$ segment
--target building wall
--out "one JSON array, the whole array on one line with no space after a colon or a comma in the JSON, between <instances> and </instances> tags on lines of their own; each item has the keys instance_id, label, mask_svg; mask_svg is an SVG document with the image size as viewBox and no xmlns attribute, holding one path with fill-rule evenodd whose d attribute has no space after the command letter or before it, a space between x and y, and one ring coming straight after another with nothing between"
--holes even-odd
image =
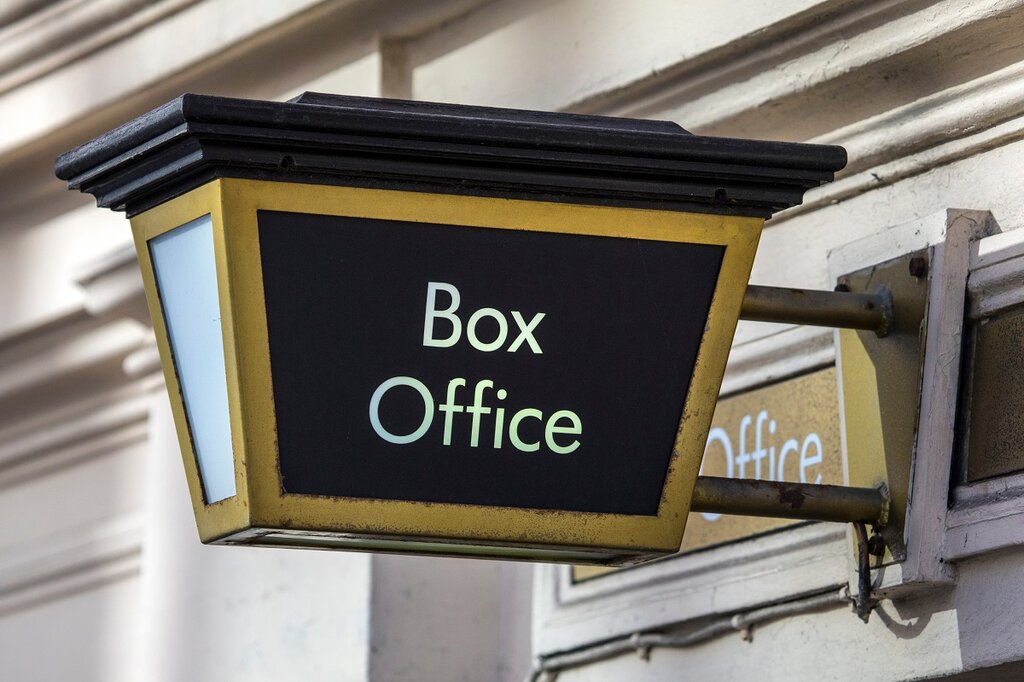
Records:
<instances>
[{"instance_id":1,"label":"building wall","mask_svg":"<svg viewBox=\"0 0 1024 682\"><path fill-rule=\"evenodd\" d=\"M751 281L761 284L832 288L836 258L866 238L880 260L923 233L941 234L949 208L989 210L1003 233L969 256L978 273L1000 255L1001 296L1024 280L1017 267L1024 146L1024 3L1020 0L795 0L698 2L585 0L12 0L0 8L0 578L0 678L16 680L224 679L439 680L522 679L536 657L650 630L686 632L712 620L842 587L850 581L850 542L841 526L806 526L576 584L565 567L200 546L196 539L125 220L62 186L51 174L54 156L185 91L286 100L306 90L666 119L702 134L843 144L851 154L848 170L766 225ZM922 529L970 547L954 551L939 540L931 560L949 554L948 584L885 600L866 626L841 605L763 623L748 638L732 632L684 649L656 649L649 658L622 656L564 671L560 680L678 679L682 673L723 678L907 680L989 668L986 679L1015 679L1024 649L1019 623L1024 601L1014 588L1024 563L1019 533L995 518L1013 520L1019 482L1010 476L995 493L1009 511L996 511L975 485L958 491L977 508L940 515ZM835 363L832 333L745 322L738 330L725 389L734 392ZM973 274L972 300L984 301L995 285Z\"/></svg>"}]
</instances>

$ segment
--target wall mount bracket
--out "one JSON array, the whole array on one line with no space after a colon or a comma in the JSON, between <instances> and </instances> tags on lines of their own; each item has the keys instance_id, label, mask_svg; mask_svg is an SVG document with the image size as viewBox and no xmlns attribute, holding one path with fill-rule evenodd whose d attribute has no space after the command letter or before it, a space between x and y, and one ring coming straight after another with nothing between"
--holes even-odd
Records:
<instances>
[{"instance_id":1,"label":"wall mount bracket","mask_svg":"<svg viewBox=\"0 0 1024 682\"><path fill-rule=\"evenodd\" d=\"M734 479L700 476L696 482L690 511L737 515L867 524L883 529L889 518L890 497L884 482L872 488ZM841 284L837 291L828 291L749 285L742 302L740 319L872 331L880 338L887 336L895 318L892 293L887 285L878 286L873 293L852 292Z\"/></svg>"},{"instance_id":2,"label":"wall mount bracket","mask_svg":"<svg viewBox=\"0 0 1024 682\"><path fill-rule=\"evenodd\" d=\"M870 556L883 557L889 548L896 555L902 553L902 506L893 513L892 502L886 479L877 481L874 488L736 479L701 476L696 481L690 511L853 524L857 545L857 595L853 599L858 616L866 623L875 605L870 586ZM881 349L887 345L883 338L894 332L893 346L906 345L906 318L919 321L923 314L923 302L901 295L900 314L897 318L892 287L885 281L869 290L853 291L844 279L833 292L748 285L741 307L740 318L745 320L829 327L873 333ZM918 254L904 264L902 259L896 259L912 280L919 280L927 275L927 261ZM893 274L893 264L881 269ZM906 287L894 281L897 290ZM888 528L892 519L898 528ZM874 530L869 537L868 525Z\"/></svg>"}]
</instances>

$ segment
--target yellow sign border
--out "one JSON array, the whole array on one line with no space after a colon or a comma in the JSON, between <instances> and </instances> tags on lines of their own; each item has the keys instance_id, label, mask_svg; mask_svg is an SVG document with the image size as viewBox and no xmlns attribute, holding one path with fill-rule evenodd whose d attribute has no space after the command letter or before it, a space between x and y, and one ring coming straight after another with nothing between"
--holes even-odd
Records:
<instances>
[{"instance_id":1,"label":"yellow sign border","mask_svg":"<svg viewBox=\"0 0 1024 682\"><path fill-rule=\"evenodd\" d=\"M444 553L473 553L471 546L585 549L600 554L628 556L673 553L679 546L708 431L763 222L760 218L401 191L237 179L216 179L133 218L132 226L200 535L204 542L237 540L259 544L260 531L332 533L358 549L361 538L402 539L444 543ZM259 210L637 239L719 245L726 247L657 514L650 516L284 494L280 480L271 371L257 220ZM148 240L205 215L211 216L221 306L237 496L206 505L181 394L173 364L148 247ZM304 542L316 545L315 537L306 536Z\"/></svg>"}]
</instances>

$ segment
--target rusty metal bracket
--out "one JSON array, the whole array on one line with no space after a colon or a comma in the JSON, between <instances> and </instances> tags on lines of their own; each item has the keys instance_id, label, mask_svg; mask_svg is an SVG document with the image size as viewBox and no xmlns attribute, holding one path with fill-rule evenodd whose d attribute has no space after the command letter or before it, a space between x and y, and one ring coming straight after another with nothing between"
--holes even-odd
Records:
<instances>
[{"instance_id":1,"label":"rusty metal bracket","mask_svg":"<svg viewBox=\"0 0 1024 682\"><path fill-rule=\"evenodd\" d=\"M888 518L889 500L885 487L871 488L808 484L702 476L697 479L691 503L691 512L698 512L836 522L868 523L877 527L884 526Z\"/></svg>"},{"instance_id":2,"label":"rusty metal bracket","mask_svg":"<svg viewBox=\"0 0 1024 682\"><path fill-rule=\"evenodd\" d=\"M881 566L906 559L905 529L922 391L925 317L928 302L930 253L926 248L840 276L839 285L853 292L867 293L885 286L892 295L894 315L885 339L869 332L845 329L837 334L837 364L839 371L848 479L854 486L873 486L884 482L888 487L891 500L888 524L879 530L889 551L879 559Z\"/></svg>"},{"instance_id":3,"label":"rusty metal bracket","mask_svg":"<svg viewBox=\"0 0 1024 682\"><path fill-rule=\"evenodd\" d=\"M891 295L886 287L881 287L874 293L853 293L846 291L824 291L751 285L747 287L741 307L740 318L746 320L785 323L865 330L875 332L880 338L887 335L894 314Z\"/></svg>"},{"instance_id":4,"label":"rusty metal bracket","mask_svg":"<svg viewBox=\"0 0 1024 682\"><path fill-rule=\"evenodd\" d=\"M868 622L872 611L878 606L877 600L872 598L871 589L871 569L870 560L871 556L880 557L885 553L885 544L883 538L876 533L869 537L865 523L859 522L854 524L854 529L857 547L857 564L858 592L853 601L856 614L864 623Z\"/></svg>"}]
</instances>

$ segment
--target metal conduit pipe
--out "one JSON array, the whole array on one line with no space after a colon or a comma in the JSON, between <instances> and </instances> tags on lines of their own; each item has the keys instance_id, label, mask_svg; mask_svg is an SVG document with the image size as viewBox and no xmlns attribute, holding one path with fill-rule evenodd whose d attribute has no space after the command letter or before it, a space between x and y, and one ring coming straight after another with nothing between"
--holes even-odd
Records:
<instances>
[{"instance_id":1,"label":"metal conduit pipe","mask_svg":"<svg viewBox=\"0 0 1024 682\"><path fill-rule=\"evenodd\" d=\"M782 602L728 617L718 619L693 631L679 634L667 634L655 632L638 632L628 636L568 652L553 654L539 658L534 667L526 677L526 682L554 682L560 672L594 663L628 653L637 653L646 659L652 648L685 648L729 632L747 632L755 625L777 619L852 603L848 589L844 587L837 590L786 602Z\"/></svg>"}]
</instances>

